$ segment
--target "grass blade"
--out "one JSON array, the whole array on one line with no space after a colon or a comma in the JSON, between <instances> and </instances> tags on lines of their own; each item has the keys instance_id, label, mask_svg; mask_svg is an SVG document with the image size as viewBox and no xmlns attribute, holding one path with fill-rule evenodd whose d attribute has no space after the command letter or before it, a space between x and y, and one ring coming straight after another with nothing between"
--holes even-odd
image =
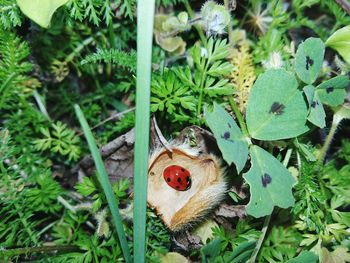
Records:
<instances>
[{"instance_id":1,"label":"grass blade","mask_svg":"<svg viewBox=\"0 0 350 263\"><path fill-rule=\"evenodd\" d=\"M102 187L106 197L112 216L114 224L116 228L119 240L124 256L125 260L127 263L131 262L131 257L128 245L126 239L119 211L117 200L113 192L109 179L108 175L105 169L104 164L99 151L97 147L93 136L86 120L79 106L75 104L75 110L81 126L83 130L85 136L88 143L89 148L95 163L97 171L99 181Z\"/></svg>"},{"instance_id":2,"label":"grass blade","mask_svg":"<svg viewBox=\"0 0 350 263\"><path fill-rule=\"evenodd\" d=\"M151 74L152 52L153 24L155 0L139 0L137 8L137 77L136 100L135 144L134 155L134 234L134 262L140 263L145 262L145 240L147 193L147 179L149 140L150 110L150 88Z\"/></svg>"}]
</instances>

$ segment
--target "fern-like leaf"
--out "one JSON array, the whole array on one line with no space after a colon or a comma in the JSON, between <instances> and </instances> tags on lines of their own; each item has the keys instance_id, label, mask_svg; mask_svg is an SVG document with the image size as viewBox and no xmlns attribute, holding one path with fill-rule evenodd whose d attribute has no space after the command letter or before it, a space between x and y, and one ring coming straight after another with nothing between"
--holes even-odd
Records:
<instances>
[{"instance_id":1,"label":"fern-like leaf","mask_svg":"<svg viewBox=\"0 0 350 263\"><path fill-rule=\"evenodd\" d=\"M127 69L131 72L136 72L136 52L132 51L128 53L120 50L114 49L98 49L96 53L86 56L81 62L82 65L92 63L94 64L102 62L107 63L111 63L117 66L122 67Z\"/></svg>"}]
</instances>

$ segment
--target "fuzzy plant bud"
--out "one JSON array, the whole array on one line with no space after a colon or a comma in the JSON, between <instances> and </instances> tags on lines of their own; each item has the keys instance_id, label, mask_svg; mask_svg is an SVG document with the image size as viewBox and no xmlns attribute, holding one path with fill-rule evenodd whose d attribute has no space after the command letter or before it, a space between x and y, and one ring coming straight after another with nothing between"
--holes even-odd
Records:
<instances>
[{"instance_id":1,"label":"fuzzy plant bud","mask_svg":"<svg viewBox=\"0 0 350 263\"><path fill-rule=\"evenodd\" d=\"M262 62L265 69L278 69L282 67L284 63L281 55L280 52L275 52L277 51L270 53L268 60L266 60Z\"/></svg>"},{"instance_id":2,"label":"fuzzy plant bud","mask_svg":"<svg viewBox=\"0 0 350 263\"><path fill-rule=\"evenodd\" d=\"M230 19L230 15L228 11L226 10L224 6L218 4L213 1L207 1L203 6L201 10L201 14L203 25L205 29L208 36L212 35L223 34L225 33L225 28L229 25Z\"/></svg>"}]
</instances>

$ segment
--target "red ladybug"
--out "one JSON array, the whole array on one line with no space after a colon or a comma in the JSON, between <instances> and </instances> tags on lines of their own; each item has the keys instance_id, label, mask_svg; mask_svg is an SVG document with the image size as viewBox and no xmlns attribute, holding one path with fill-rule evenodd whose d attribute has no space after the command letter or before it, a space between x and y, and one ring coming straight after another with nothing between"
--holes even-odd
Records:
<instances>
[{"instance_id":1,"label":"red ladybug","mask_svg":"<svg viewBox=\"0 0 350 263\"><path fill-rule=\"evenodd\" d=\"M184 191L189 189L191 184L190 172L184 168L178 165L171 165L164 169L163 174L164 179L170 187L171 187L179 191Z\"/></svg>"}]
</instances>

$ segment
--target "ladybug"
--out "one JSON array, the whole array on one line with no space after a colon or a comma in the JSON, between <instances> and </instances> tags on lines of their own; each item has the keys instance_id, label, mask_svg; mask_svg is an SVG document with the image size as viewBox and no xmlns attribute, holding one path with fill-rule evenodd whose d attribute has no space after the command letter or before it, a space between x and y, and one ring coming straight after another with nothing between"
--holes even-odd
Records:
<instances>
[{"instance_id":1,"label":"ladybug","mask_svg":"<svg viewBox=\"0 0 350 263\"><path fill-rule=\"evenodd\" d=\"M178 165L171 165L164 169L163 174L164 179L169 186L176 190L180 191L184 191L189 189L191 184L190 172L186 169Z\"/></svg>"}]
</instances>

